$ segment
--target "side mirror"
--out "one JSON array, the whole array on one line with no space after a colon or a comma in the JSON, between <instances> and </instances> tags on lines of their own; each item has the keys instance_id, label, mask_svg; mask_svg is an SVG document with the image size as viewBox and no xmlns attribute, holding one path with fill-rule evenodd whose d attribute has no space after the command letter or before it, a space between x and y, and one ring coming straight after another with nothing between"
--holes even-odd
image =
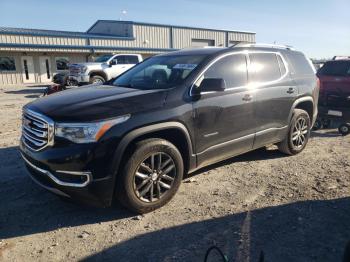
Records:
<instances>
[{"instance_id":1,"label":"side mirror","mask_svg":"<svg viewBox=\"0 0 350 262\"><path fill-rule=\"evenodd\" d=\"M110 61L110 66L117 65L117 61L118 60L114 59Z\"/></svg>"},{"instance_id":2,"label":"side mirror","mask_svg":"<svg viewBox=\"0 0 350 262\"><path fill-rule=\"evenodd\" d=\"M219 92L224 91L226 87L225 80L220 78L206 78L208 79L203 79L199 87L199 91L202 93L203 92Z\"/></svg>"}]
</instances>

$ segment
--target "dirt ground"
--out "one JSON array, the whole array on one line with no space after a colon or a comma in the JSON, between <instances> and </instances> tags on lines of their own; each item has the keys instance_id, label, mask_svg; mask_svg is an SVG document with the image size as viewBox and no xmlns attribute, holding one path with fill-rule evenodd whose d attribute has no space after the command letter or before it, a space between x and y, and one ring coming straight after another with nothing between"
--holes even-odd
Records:
<instances>
[{"instance_id":1,"label":"dirt ground","mask_svg":"<svg viewBox=\"0 0 350 262\"><path fill-rule=\"evenodd\" d=\"M136 216L117 205L111 208L101 209L84 206L80 204L63 201L31 182L18 150L20 130L21 106L38 97L44 89L39 87L23 88L0 88L0 257L0 261L183 261L203 261L206 250L214 244L221 248L231 261L258 261L260 251L264 252L266 261L341 261L345 245L350 239L350 136L342 137L334 130L325 130L314 132L305 151L297 156L286 157L273 148L261 149L200 170L185 180L175 198L165 207L143 216ZM213 256L210 261L221 261L218 256Z\"/></svg>"}]
</instances>

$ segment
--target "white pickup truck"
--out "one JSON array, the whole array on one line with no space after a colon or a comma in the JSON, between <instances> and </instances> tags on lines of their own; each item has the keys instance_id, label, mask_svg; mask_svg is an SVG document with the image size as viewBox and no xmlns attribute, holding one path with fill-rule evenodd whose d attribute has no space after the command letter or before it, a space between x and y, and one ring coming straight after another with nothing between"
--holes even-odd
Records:
<instances>
[{"instance_id":1,"label":"white pickup truck","mask_svg":"<svg viewBox=\"0 0 350 262\"><path fill-rule=\"evenodd\" d=\"M91 84L101 84L113 78L114 78L143 60L142 56L139 54L116 54L112 55L104 55L96 58L94 62L81 63L77 64L71 64L69 68L69 73L68 80L70 83L74 83L78 85Z\"/></svg>"}]
</instances>

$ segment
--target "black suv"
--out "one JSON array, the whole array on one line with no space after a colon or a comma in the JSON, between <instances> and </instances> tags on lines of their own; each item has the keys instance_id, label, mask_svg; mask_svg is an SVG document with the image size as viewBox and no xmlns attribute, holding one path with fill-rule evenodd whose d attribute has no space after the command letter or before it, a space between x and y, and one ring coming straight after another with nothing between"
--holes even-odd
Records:
<instances>
[{"instance_id":1,"label":"black suv","mask_svg":"<svg viewBox=\"0 0 350 262\"><path fill-rule=\"evenodd\" d=\"M23 108L23 123L20 149L32 178L43 187L57 194L107 206L116 198L129 209L141 213L150 211L160 207L169 201L177 191L184 175L205 166L267 145L276 143L282 152L291 155L301 152L307 144L311 127L317 116L318 85L314 70L307 58L301 53L288 48L251 45L243 45L239 47L183 50L152 57L137 65L106 85L95 85L62 92L34 101Z\"/></svg>"}]
</instances>

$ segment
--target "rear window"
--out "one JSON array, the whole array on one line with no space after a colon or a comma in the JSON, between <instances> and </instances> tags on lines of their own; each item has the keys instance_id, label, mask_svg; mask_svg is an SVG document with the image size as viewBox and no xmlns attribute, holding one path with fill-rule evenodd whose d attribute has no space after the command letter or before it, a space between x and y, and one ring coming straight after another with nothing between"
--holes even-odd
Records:
<instances>
[{"instance_id":1,"label":"rear window","mask_svg":"<svg viewBox=\"0 0 350 262\"><path fill-rule=\"evenodd\" d=\"M252 53L254 54L249 54L250 62L250 68L251 78L252 82L268 82L272 81L277 80L281 77L281 73L279 65L276 54L272 53Z\"/></svg>"},{"instance_id":2,"label":"rear window","mask_svg":"<svg viewBox=\"0 0 350 262\"><path fill-rule=\"evenodd\" d=\"M288 57L292 66L293 70L293 73L300 75L308 75L310 74L315 75L315 72L313 67L311 67L311 64L307 59L304 54L303 54L299 52L295 52L291 53L288 53Z\"/></svg>"},{"instance_id":3,"label":"rear window","mask_svg":"<svg viewBox=\"0 0 350 262\"><path fill-rule=\"evenodd\" d=\"M343 76L350 75L350 61L334 61L330 62L326 62L323 67L320 68L318 72L319 75L338 76Z\"/></svg>"}]
</instances>

